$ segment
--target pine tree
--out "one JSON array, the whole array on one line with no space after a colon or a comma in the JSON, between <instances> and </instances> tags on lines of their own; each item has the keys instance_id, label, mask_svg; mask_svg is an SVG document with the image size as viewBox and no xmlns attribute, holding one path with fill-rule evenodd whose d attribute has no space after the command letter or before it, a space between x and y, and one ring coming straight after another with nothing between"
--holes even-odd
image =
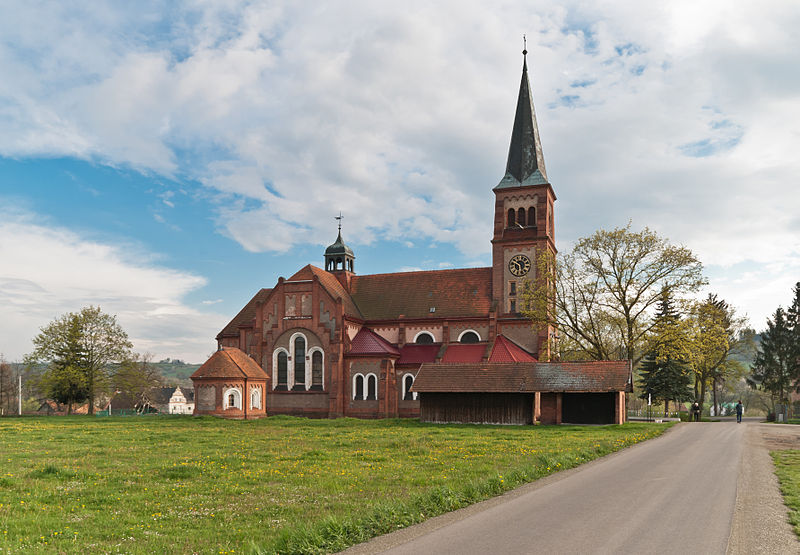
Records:
<instances>
[{"instance_id":1,"label":"pine tree","mask_svg":"<svg viewBox=\"0 0 800 555\"><path fill-rule=\"evenodd\" d=\"M68 406L68 414L72 414L72 404L84 402L89 396L88 382L84 370L86 353L81 343L82 336L81 329L81 323L77 315L71 315L66 322L63 340L54 347L53 360L47 372L42 376L41 385L46 394L57 402Z\"/></svg>"},{"instance_id":2,"label":"pine tree","mask_svg":"<svg viewBox=\"0 0 800 555\"><path fill-rule=\"evenodd\" d=\"M793 343L793 330L790 326L786 313L780 306L775 312L772 318L767 320L767 330L761 333L761 343L756 353L750 384L770 392L773 398L773 403L785 403L788 399L788 394L791 386L796 379L793 374L796 370L797 363L796 356L796 347Z\"/></svg>"},{"instance_id":3,"label":"pine tree","mask_svg":"<svg viewBox=\"0 0 800 555\"><path fill-rule=\"evenodd\" d=\"M646 353L640 367L640 377L638 383L641 389L641 398L647 398L649 394L655 399L664 400L666 414L669 400L681 402L692 398L690 370L685 360L682 332L680 326L680 318L675 309L669 293L664 291L659 302L652 329L654 338L652 346Z\"/></svg>"},{"instance_id":4,"label":"pine tree","mask_svg":"<svg viewBox=\"0 0 800 555\"><path fill-rule=\"evenodd\" d=\"M787 311L787 325L790 330L790 344L789 373L796 391L800 392L800 282L797 282L794 288L794 298L790 306Z\"/></svg>"}]
</instances>

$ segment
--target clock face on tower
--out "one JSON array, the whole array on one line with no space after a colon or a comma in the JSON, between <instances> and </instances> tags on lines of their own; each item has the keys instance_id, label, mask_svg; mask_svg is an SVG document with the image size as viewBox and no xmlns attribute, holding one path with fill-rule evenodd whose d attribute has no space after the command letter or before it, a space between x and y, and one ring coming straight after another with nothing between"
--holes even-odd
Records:
<instances>
[{"instance_id":1,"label":"clock face on tower","mask_svg":"<svg viewBox=\"0 0 800 555\"><path fill-rule=\"evenodd\" d=\"M524 276L529 272L531 265L531 261L526 255L518 254L511 258L508 265L509 270L511 274L517 277Z\"/></svg>"}]
</instances>

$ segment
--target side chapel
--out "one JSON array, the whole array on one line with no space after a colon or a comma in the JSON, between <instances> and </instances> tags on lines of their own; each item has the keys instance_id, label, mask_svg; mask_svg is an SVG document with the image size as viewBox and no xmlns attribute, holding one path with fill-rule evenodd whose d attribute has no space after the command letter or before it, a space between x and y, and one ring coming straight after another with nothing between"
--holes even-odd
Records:
<instances>
[{"instance_id":1,"label":"side chapel","mask_svg":"<svg viewBox=\"0 0 800 555\"><path fill-rule=\"evenodd\" d=\"M623 423L625 416L625 393L632 387L629 361L568 363L537 362L548 348L549 329L534 333L530 322L517 311L523 280L535 280L537 252L555 253L554 190L547 179L525 56L505 175L493 189L495 201L491 267L361 275L356 272L355 254L342 238L340 221L338 237L324 252L324 269L310 264L255 295L217 336L219 351L193 375L196 402L194 413L247 418L279 413L315 417L352 417L369 418L416 417L435 422L551 423L570 422Z\"/></svg>"}]
</instances>

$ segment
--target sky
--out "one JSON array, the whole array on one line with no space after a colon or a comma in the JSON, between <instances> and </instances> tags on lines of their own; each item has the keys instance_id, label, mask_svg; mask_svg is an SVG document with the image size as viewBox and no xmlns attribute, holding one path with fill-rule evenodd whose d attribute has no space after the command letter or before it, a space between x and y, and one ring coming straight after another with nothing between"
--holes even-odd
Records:
<instances>
[{"instance_id":1,"label":"sky","mask_svg":"<svg viewBox=\"0 0 800 555\"><path fill-rule=\"evenodd\" d=\"M598 229L649 227L671 242L689 247L703 263L709 291L727 300L759 330L778 306L788 304L800 275L800 3L793 0L750 2L679 0L659 3L628 1L417 2L327 1L20 2L0 1L0 327L0 354L14 362L32 350L32 338L52 319L92 304L117 317L140 353L201 363L216 349L215 336L257 291L311 263L322 267L324 248L335 241L340 210L344 240L355 250L357 274L490 265L495 186L503 176L521 73L523 33L527 37L528 65L548 177L556 193L556 238L561 252Z\"/></svg>"}]
</instances>

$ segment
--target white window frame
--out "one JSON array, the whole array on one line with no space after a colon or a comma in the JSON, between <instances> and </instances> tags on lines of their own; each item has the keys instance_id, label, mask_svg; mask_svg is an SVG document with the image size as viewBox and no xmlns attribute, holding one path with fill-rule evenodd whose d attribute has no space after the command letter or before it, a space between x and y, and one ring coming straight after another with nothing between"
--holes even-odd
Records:
<instances>
[{"instance_id":1,"label":"white window frame","mask_svg":"<svg viewBox=\"0 0 800 555\"><path fill-rule=\"evenodd\" d=\"M369 373L365 375L364 392L364 400L367 400L368 396L369 386L369 378L371 377L375 378L375 399L373 400L378 400L379 394L378 388L379 386L378 376L374 373Z\"/></svg>"},{"instance_id":2,"label":"white window frame","mask_svg":"<svg viewBox=\"0 0 800 555\"><path fill-rule=\"evenodd\" d=\"M406 395L408 391L406 387L406 378L411 376L412 382L412 387L415 380L415 375L411 373L406 373L401 377L402 395L401 400L406 400ZM412 400L417 400L417 396L418 396L417 392L412 392Z\"/></svg>"},{"instance_id":3,"label":"white window frame","mask_svg":"<svg viewBox=\"0 0 800 555\"><path fill-rule=\"evenodd\" d=\"M289 387L290 379L290 370L289 366L292 359L291 354L288 350L282 347L277 347L273 352L272 375L273 390L278 387L278 355L281 351L287 354L287 389L292 389ZM291 371L293 375L293 366Z\"/></svg>"},{"instance_id":4,"label":"white window frame","mask_svg":"<svg viewBox=\"0 0 800 555\"><path fill-rule=\"evenodd\" d=\"M417 332L414 337L412 342L417 344L417 339L423 334L429 335L432 339L432 343L436 343L436 337L434 333L426 330L424 330Z\"/></svg>"},{"instance_id":5,"label":"white window frame","mask_svg":"<svg viewBox=\"0 0 800 555\"><path fill-rule=\"evenodd\" d=\"M261 388L257 387L252 387L250 393L250 401L251 409L259 410L262 408L261 395Z\"/></svg>"},{"instance_id":6,"label":"white window frame","mask_svg":"<svg viewBox=\"0 0 800 555\"><path fill-rule=\"evenodd\" d=\"M367 384L365 374L357 373L352 376L352 390L351 388L352 396L351 394L352 400L363 400L366 398ZM356 397L356 390L357 392L356 383L357 377L361 377L363 381L362 393L362 397Z\"/></svg>"},{"instance_id":7,"label":"white window frame","mask_svg":"<svg viewBox=\"0 0 800 555\"><path fill-rule=\"evenodd\" d=\"M478 338L478 342L479 342L483 341L479 332L473 329L466 329L459 334L458 339L458 341L460 344L464 335L471 332L475 334Z\"/></svg>"},{"instance_id":8,"label":"white window frame","mask_svg":"<svg viewBox=\"0 0 800 555\"><path fill-rule=\"evenodd\" d=\"M322 368L321 385L324 391L325 387L325 351L321 348L316 346L309 349L307 348L308 361L312 364L307 365L306 380L306 390L310 389L313 382L312 377L313 365L313 352L320 352L322 356Z\"/></svg>"},{"instance_id":9,"label":"white window frame","mask_svg":"<svg viewBox=\"0 0 800 555\"><path fill-rule=\"evenodd\" d=\"M232 387L225 390L223 396L223 410L226 410L230 408L242 409L242 395L241 391L237 388ZM229 405L228 396L233 393L235 397L234 405L232 406Z\"/></svg>"},{"instance_id":10,"label":"white window frame","mask_svg":"<svg viewBox=\"0 0 800 555\"><path fill-rule=\"evenodd\" d=\"M296 357L295 350L295 341L297 337L302 337L305 343L305 355L303 358L303 365L305 372L304 389L308 390L310 386L308 362L309 348L309 344L307 336L301 332L295 332L290 336L289 343L289 351L290 355L289 359L290 365L290 379L287 375L287 386L290 391L297 385L295 382L295 362Z\"/></svg>"}]
</instances>

